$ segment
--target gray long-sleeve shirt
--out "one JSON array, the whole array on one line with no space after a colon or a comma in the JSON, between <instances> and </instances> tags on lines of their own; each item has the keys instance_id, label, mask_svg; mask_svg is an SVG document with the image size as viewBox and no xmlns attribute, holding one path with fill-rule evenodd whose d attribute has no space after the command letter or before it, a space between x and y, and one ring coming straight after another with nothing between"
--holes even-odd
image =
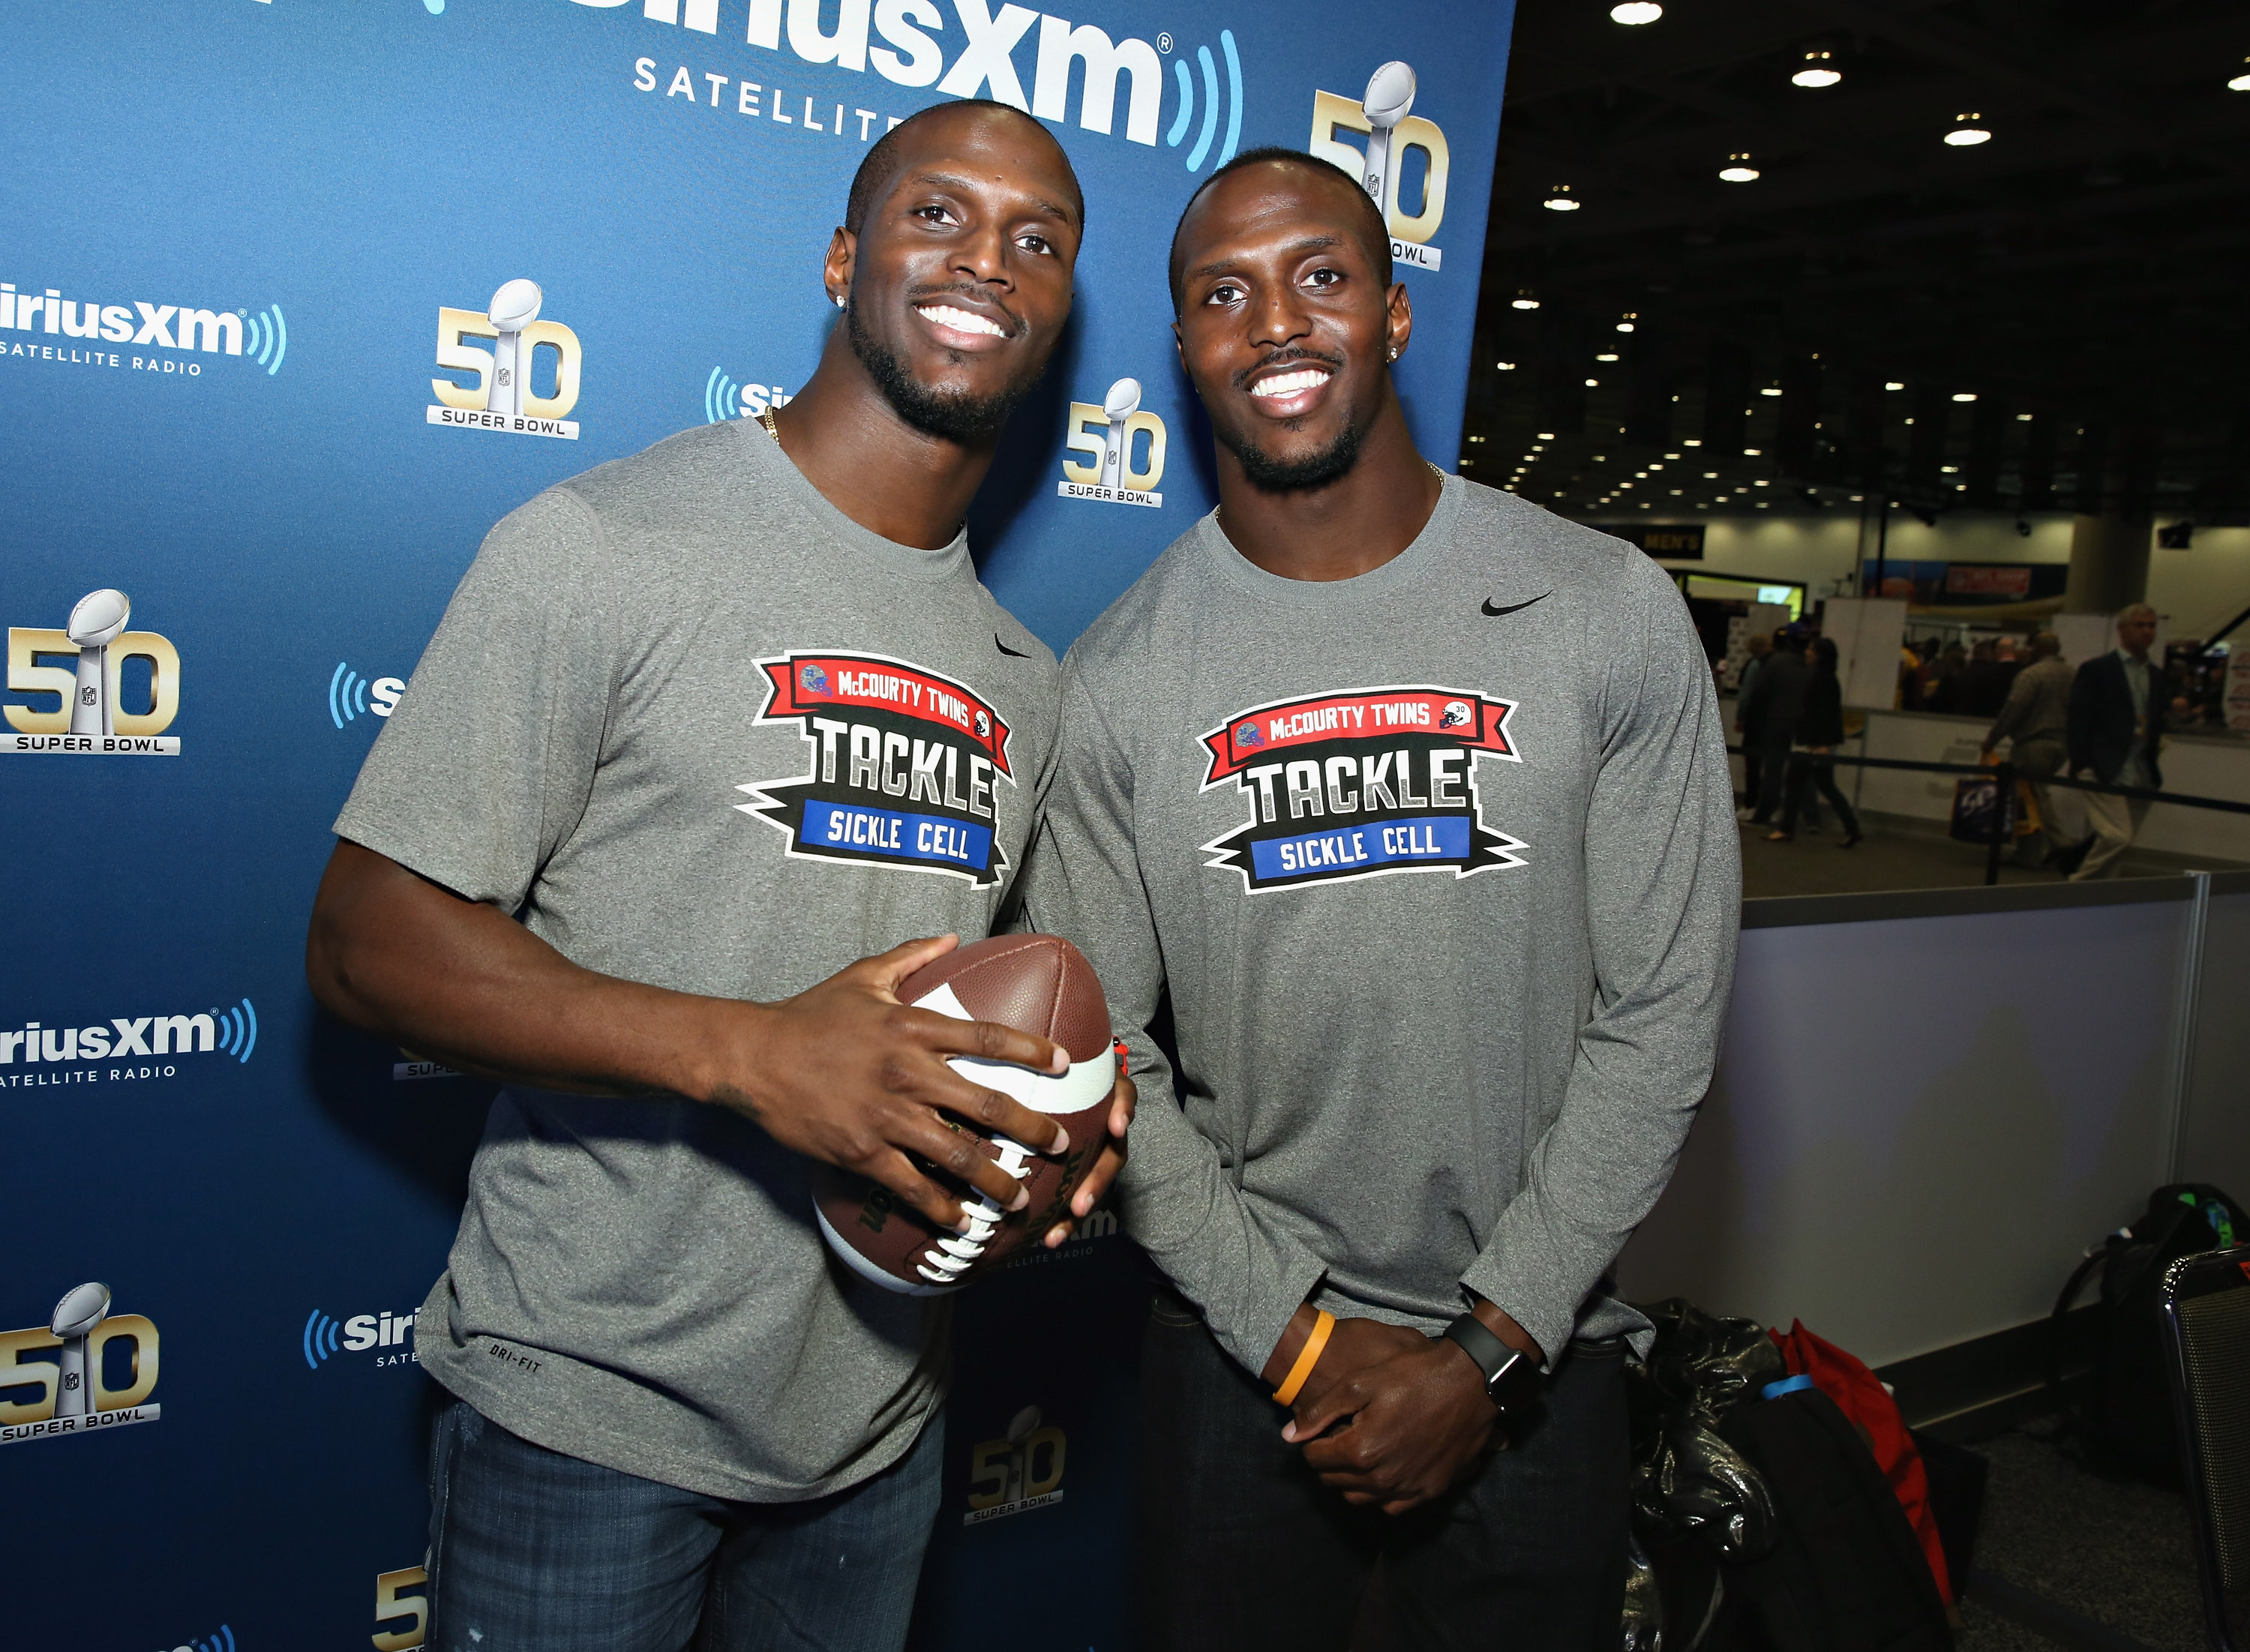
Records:
<instances>
[{"instance_id":1,"label":"gray long-sleeve shirt","mask_svg":"<svg viewBox=\"0 0 2250 1652\"><path fill-rule=\"evenodd\" d=\"M1639 1322L1596 1292L1618 1249L1663 1188L1709 1077L1731 978L1740 891L1736 828L1711 677L1683 603L1663 572L1632 547L1501 493L1449 478L1426 529L1392 561L1350 581L1319 584L1270 575L1239 556L1210 518L1190 531L1082 637L1067 659L1057 778L1025 885L1027 920L1078 942L1099 970L1143 1094L1122 1182L1128 1225L1245 1366L1260 1368L1300 1301L1435 1331L1475 1291L1507 1310L1553 1356L1577 1328L1608 1335ZM1145 1031L1170 982L1185 1109L1170 1105L1172 1071Z\"/></svg>"}]
</instances>

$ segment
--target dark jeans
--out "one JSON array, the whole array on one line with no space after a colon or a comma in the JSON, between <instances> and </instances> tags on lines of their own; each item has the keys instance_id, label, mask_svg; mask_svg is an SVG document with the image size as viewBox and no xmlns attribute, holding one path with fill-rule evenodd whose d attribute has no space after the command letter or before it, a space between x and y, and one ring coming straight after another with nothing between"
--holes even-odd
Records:
<instances>
[{"instance_id":1,"label":"dark jeans","mask_svg":"<svg viewBox=\"0 0 2250 1652\"><path fill-rule=\"evenodd\" d=\"M1572 1345L1536 1409L1518 1426L1510 1449L1493 1454L1446 1497L1395 1518L1349 1505L1322 1485L1280 1433L1287 1416L1261 1383L1225 1355L1191 1310L1161 1295L1144 1338L1138 1567L1143 1652L1319 1652L1347 1647L1363 1590L1379 1556L1385 1566L1398 1644L1422 1652L1505 1646L1511 1652L1610 1652L1618 1645L1628 1518L1628 1438L1623 1381L1624 1343Z\"/></svg>"},{"instance_id":2,"label":"dark jeans","mask_svg":"<svg viewBox=\"0 0 2250 1652\"><path fill-rule=\"evenodd\" d=\"M1790 740L1785 737L1777 741L1765 740L1761 743L1761 784L1754 810L1753 819L1761 823L1770 823L1783 805L1789 767Z\"/></svg>"},{"instance_id":3,"label":"dark jeans","mask_svg":"<svg viewBox=\"0 0 2250 1652\"><path fill-rule=\"evenodd\" d=\"M1801 809L1811 816L1815 811L1812 799L1815 788L1830 801L1847 836L1857 837L1860 831L1856 814L1836 784L1832 760L1799 753L1791 763L1786 804L1779 828L1785 832L1794 832Z\"/></svg>"},{"instance_id":4,"label":"dark jeans","mask_svg":"<svg viewBox=\"0 0 2250 1652\"><path fill-rule=\"evenodd\" d=\"M869 1481L813 1502L766 1504L731 1501L679 1490L556 1452L514 1435L458 1400L439 1415L432 1440L429 1647L436 1652L896 1652L904 1643L922 1552L938 1510L943 1423L934 1418L904 1459Z\"/></svg>"}]
</instances>

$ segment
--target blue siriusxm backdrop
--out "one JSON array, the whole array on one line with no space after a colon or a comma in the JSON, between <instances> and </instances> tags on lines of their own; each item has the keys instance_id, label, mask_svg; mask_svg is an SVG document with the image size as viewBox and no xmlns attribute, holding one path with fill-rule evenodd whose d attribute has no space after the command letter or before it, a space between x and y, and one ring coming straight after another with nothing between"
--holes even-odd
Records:
<instances>
[{"instance_id":1,"label":"blue siriusxm backdrop","mask_svg":"<svg viewBox=\"0 0 2250 1652\"><path fill-rule=\"evenodd\" d=\"M0 619L10 630L0 828L12 844L0 967L0 1096L9 1141L0 1240L0 1490L11 1510L7 1612L12 1640L233 1649L420 1645L423 1428L433 1400L404 1324L442 1264L487 1091L316 1015L300 972L303 927L335 809L485 530L546 485L707 418L749 416L803 382L830 323L817 266L857 161L892 120L948 96L996 95L1046 118L1080 168L1091 208L1072 329L971 520L986 582L1059 651L1212 500L1207 437L1172 355L1161 252L1188 190L1238 147L1324 142L1356 171L1370 73L1403 59L1420 82L1390 166L1392 223L1418 323L1400 380L1421 444L1443 461L1457 451L1511 7L1342 0L1073 1L1069 20L974 0L310 0L117 1L91 7L10 9L10 93L0 110L0 401L8 442ZM973 1291L962 1306L946 1497L915 1638L931 1649L982 1643L999 1608L1028 1649L1122 1647L1138 1262L1098 1215L1087 1238ZM113 733L70 733L80 649L65 633L79 598L107 587L132 602L107 667ZM1123 473L1101 487L1104 397L1125 377L1143 387ZM72 1346L52 1333L56 1303L88 1280L109 1286L108 1316ZM504 340L487 313L500 286L521 279L541 288L538 318ZM1087 62L1115 53L1114 100L1087 96ZM528 376L499 390L493 354L514 344Z\"/></svg>"}]
</instances>

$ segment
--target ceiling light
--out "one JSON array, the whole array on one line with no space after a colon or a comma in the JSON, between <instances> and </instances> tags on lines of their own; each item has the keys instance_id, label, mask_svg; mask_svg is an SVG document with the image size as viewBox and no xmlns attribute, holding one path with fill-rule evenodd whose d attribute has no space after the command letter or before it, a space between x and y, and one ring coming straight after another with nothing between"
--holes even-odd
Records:
<instances>
[{"instance_id":1,"label":"ceiling light","mask_svg":"<svg viewBox=\"0 0 2250 1652\"><path fill-rule=\"evenodd\" d=\"M2227 89L2238 92L2250 92L2250 72L2237 74L2226 82ZM2246 59L2246 64L2250 64L2250 59Z\"/></svg>"},{"instance_id":2,"label":"ceiling light","mask_svg":"<svg viewBox=\"0 0 2250 1652\"><path fill-rule=\"evenodd\" d=\"M1957 403L1973 403L1977 399L1975 393L1968 392L1959 392L1952 394L1951 400Z\"/></svg>"},{"instance_id":3,"label":"ceiling light","mask_svg":"<svg viewBox=\"0 0 2250 1652\"><path fill-rule=\"evenodd\" d=\"M1957 114L1954 127L1944 134L1943 142L1951 147L1970 147L1984 143L1991 138L1992 133L1983 126L1981 115L1973 113Z\"/></svg>"},{"instance_id":4,"label":"ceiling light","mask_svg":"<svg viewBox=\"0 0 2250 1652\"><path fill-rule=\"evenodd\" d=\"M1906 387L1904 383L1900 382L1887 382L1883 387L1886 391L1894 392L1903 390Z\"/></svg>"},{"instance_id":5,"label":"ceiling light","mask_svg":"<svg viewBox=\"0 0 2250 1652\"><path fill-rule=\"evenodd\" d=\"M1518 310L1528 311L1536 310L1540 307L1539 301L1529 289L1520 289L1511 302L1511 307Z\"/></svg>"},{"instance_id":6,"label":"ceiling light","mask_svg":"<svg viewBox=\"0 0 2250 1652\"><path fill-rule=\"evenodd\" d=\"M1535 434L1539 442L1550 441L1556 439L1554 433L1545 432L1539 432Z\"/></svg>"},{"instance_id":7,"label":"ceiling light","mask_svg":"<svg viewBox=\"0 0 2250 1652\"><path fill-rule=\"evenodd\" d=\"M1589 377L1584 381L1584 386L1591 389L1598 387L1599 382L1597 378Z\"/></svg>"},{"instance_id":8,"label":"ceiling light","mask_svg":"<svg viewBox=\"0 0 2250 1652\"><path fill-rule=\"evenodd\" d=\"M1747 447L1743 450L1745 456L1756 457L1761 455L1762 451L1754 447Z\"/></svg>"},{"instance_id":9,"label":"ceiling light","mask_svg":"<svg viewBox=\"0 0 2250 1652\"><path fill-rule=\"evenodd\" d=\"M1959 467L1955 465L1941 465L1941 473L1952 474L1958 473Z\"/></svg>"},{"instance_id":10,"label":"ceiling light","mask_svg":"<svg viewBox=\"0 0 2250 1652\"><path fill-rule=\"evenodd\" d=\"M1547 210L1561 212L1576 211L1583 203L1572 197L1569 183L1559 182L1553 185L1543 204Z\"/></svg>"},{"instance_id":11,"label":"ceiling light","mask_svg":"<svg viewBox=\"0 0 2250 1652\"><path fill-rule=\"evenodd\" d=\"M1629 312L1624 313L1620 320L1616 325L1615 330L1621 334L1632 334L1635 330L1635 326L1638 317L1638 313Z\"/></svg>"},{"instance_id":12,"label":"ceiling light","mask_svg":"<svg viewBox=\"0 0 2250 1652\"><path fill-rule=\"evenodd\" d=\"M1750 164L1751 157L1748 152L1729 153L1727 165L1721 169L1718 176L1722 181L1739 183L1755 181L1761 176L1758 169Z\"/></svg>"},{"instance_id":13,"label":"ceiling light","mask_svg":"<svg viewBox=\"0 0 2250 1652\"><path fill-rule=\"evenodd\" d=\"M1595 359L1599 362L1615 362L1620 361L1620 356L1616 352L1605 352L1598 354Z\"/></svg>"},{"instance_id":14,"label":"ceiling light","mask_svg":"<svg viewBox=\"0 0 2250 1652\"><path fill-rule=\"evenodd\" d=\"M1777 387L1769 386L1762 388L1759 393L1763 396L1777 397L1783 394L1782 390Z\"/></svg>"},{"instance_id":15,"label":"ceiling light","mask_svg":"<svg viewBox=\"0 0 2250 1652\"><path fill-rule=\"evenodd\" d=\"M2031 422L2034 417L2034 414L2025 412L2016 415L2017 422Z\"/></svg>"},{"instance_id":16,"label":"ceiling light","mask_svg":"<svg viewBox=\"0 0 2250 1652\"><path fill-rule=\"evenodd\" d=\"M1628 26L1646 25L1660 20L1663 14L1663 7L1653 0L1624 0L1611 9L1610 17L1613 22Z\"/></svg>"},{"instance_id":17,"label":"ceiling light","mask_svg":"<svg viewBox=\"0 0 2250 1652\"><path fill-rule=\"evenodd\" d=\"M1495 363L1496 369L1502 371L1511 371L1515 370L1517 364L1511 361L1501 361Z\"/></svg>"},{"instance_id":18,"label":"ceiling light","mask_svg":"<svg viewBox=\"0 0 2250 1652\"><path fill-rule=\"evenodd\" d=\"M1718 479L1719 473L1715 472L1705 472L1703 475L1704 479Z\"/></svg>"},{"instance_id":19,"label":"ceiling light","mask_svg":"<svg viewBox=\"0 0 2250 1652\"><path fill-rule=\"evenodd\" d=\"M1842 77L1831 63L1832 54L1826 51L1807 51L1803 64L1791 77L1791 84L1808 88L1825 88L1839 83Z\"/></svg>"},{"instance_id":20,"label":"ceiling light","mask_svg":"<svg viewBox=\"0 0 2250 1652\"><path fill-rule=\"evenodd\" d=\"M1700 447L1702 444L1700 438L1689 438L1683 441L1683 446L1689 447Z\"/></svg>"}]
</instances>

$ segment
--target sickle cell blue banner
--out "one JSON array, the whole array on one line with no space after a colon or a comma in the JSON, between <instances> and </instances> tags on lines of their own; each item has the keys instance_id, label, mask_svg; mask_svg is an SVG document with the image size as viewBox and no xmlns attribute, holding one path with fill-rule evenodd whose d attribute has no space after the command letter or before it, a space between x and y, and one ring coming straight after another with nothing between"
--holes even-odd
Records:
<instances>
[{"instance_id":1,"label":"sickle cell blue banner","mask_svg":"<svg viewBox=\"0 0 2250 1652\"><path fill-rule=\"evenodd\" d=\"M832 322L818 267L859 159L894 120L943 99L984 95L1028 108L1069 150L1089 201L1073 320L1042 388L1020 410L970 526L986 583L1058 652L1213 500L1208 434L1174 355L1162 254L1187 194L1233 152L1261 143L1314 148L1382 189L1418 324L1399 380L1420 444L1442 461L1458 451L1510 7L1221 0L1176 7L1076 0L1067 18L974 0L117 0L8 9L9 93L0 109L0 402L7 438L0 616L8 637L0 809L10 854L0 963L0 1096L8 1139L0 1232L0 1488L10 1510L5 1611L11 1642L224 1652L422 1645L427 1421L440 1396L413 1360L412 1314L444 1263L490 1091L316 1013L302 980L303 932L336 809L486 530L545 485L701 422L754 416L803 384ZM924 1577L917 1647L982 1646L998 1621L1026 1652L1128 1647L1133 1366L1149 1275L1105 1212L1073 1243L970 1291L958 1313L944 1508Z\"/></svg>"}]
</instances>

